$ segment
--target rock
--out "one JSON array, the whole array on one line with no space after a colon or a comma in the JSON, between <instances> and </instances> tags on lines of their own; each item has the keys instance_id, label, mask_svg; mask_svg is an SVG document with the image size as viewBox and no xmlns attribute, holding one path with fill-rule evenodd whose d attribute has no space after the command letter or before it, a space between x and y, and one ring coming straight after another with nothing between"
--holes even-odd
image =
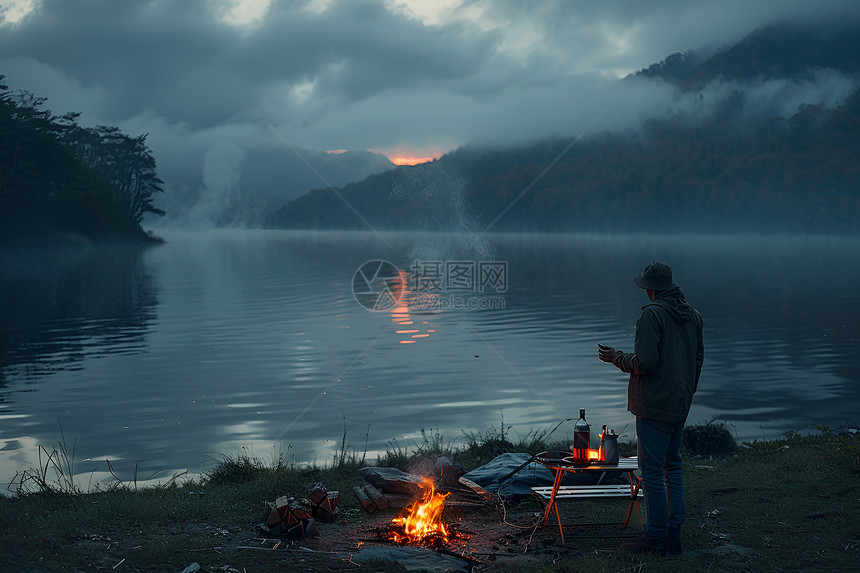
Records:
<instances>
[{"instance_id":1,"label":"rock","mask_svg":"<svg viewBox=\"0 0 860 573\"><path fill-rule=\"evenodd\" d=\"M384 493L399 493L414 496L423 493L422 483L422 479L419 475L410 474L394 468L378 467L366 467L359 470L365 480Z\"/></svg>"},{"instance_id":2,"label":"rock","mask_svg":"<svg viewBox=\"0 0 860 573\"><path fill-rule=\"evenodd\" d=\"M360 564L382 561L392 561L403 565L407 571L427 573L443 573L468 572L472 569L470 564L456 557L441 554L427 548L419 547L398 546L394 547L370 545L364 547L357 553L352 556L352 560Z\"/></svg>"}]
</instances>

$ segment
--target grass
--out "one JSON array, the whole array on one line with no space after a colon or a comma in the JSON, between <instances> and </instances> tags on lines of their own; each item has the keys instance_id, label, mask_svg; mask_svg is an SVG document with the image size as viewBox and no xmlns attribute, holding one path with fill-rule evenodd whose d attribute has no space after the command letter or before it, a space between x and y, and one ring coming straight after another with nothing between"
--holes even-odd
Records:
<instances>
[{"instance_id":1,"label":"grass","mask_svg":"<svg viewBox=\"0 0 860 573\"><path fill-rule=\"evenodd\" d=\"M343 493L340 508L345 519L361 519L357 501L348 492L361 481L357 469L364 464L364 456L353 451L344 440L340 451L326 467L299 465L287 455L264 461L246 452L225 456L199 480L172 480L165 485L142 487L136 482L118 482L102 491L82 493L71 478L73 448L46 449L40 467L25 474L29 488L12 497L0 496L0 571L179 571L197 561L204 572L329 571L402 571L392 562L359 566L341 558L296 550L267 552L240 549L241 541L252 538L265 513L264 503L287 493L307 491L316 481ZM547 558L532 570L553 573L580 571L855 571L860 558L860 435L823 428L809 435L789 434L779 440L746 442L732 454L707 457L688 451L684 469L688 518L683 530L684 555L674 558L640 557L618 550L617 539L568 541L567 553ZM419 457L444 455L470 470L502 452L562 449L562 445L548 441L551 431L537 430L520 437L503 424L480 435L469 435L465 444L454 448L435 430L421 432L422 439L408 448L393 443L377 464L405 467ZM494 571L520 571L524 568L499 559L487 565ZM550 532L537 532L550 540Z\"/></svg>"},{"instance_id":2,"label":"grass","mask_svg":"<svg viewBox=\"0 0 860 573\"><path fill-rule=\"evenodd\" d=\"M45 492L75 494L82 492L75 482L74 465L76 442L73 442L71 452L67 445L64 434L60 425L61 439L57 445L49 452L45 446L38 445L38 467L19 472L13 479L15 486L16 493Z\"/></svg>"}]
</instances>

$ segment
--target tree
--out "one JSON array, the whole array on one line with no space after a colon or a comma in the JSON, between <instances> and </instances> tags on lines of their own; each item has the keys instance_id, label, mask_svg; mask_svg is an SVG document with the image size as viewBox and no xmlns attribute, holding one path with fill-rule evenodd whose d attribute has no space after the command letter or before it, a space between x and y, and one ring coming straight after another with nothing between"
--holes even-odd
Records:
<instances>
[{"instance_id":1,"label":"tree","mask_svg":"<svg viewBox=\"0 0 860 573\"><path fill-rule=\"evenodd\" d=\"M46 99L26 91L12 92L0 74L0 221L4 235L71 231L92 236L143 236L140 224L145 213L165 214L153 204L155 193L163 191L163 182L157 175L155 159L145 143L147 135L129 137L115 127L84 128L78 124L79 113L55 116L44 107Z\"/></svg>"}]
</instances>

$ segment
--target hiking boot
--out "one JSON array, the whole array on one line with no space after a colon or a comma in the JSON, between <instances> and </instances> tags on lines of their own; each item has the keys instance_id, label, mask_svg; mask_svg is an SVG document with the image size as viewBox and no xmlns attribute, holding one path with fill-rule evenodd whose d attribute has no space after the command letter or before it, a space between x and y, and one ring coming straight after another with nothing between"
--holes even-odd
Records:
<instances>
[{"instance_id":1,"label":"hiking boot","mask_svg":"<svg viewBox=\"0 0 860 573\"><path fill-rule=\"evenodd\" d=\"M674 530L670 528L668 533L667 542L667 553L670 555L681 555L682 553L681 538L680 529Z\"/></svg>"},{"instance_id":2,"label":"hiking boot","mask_svg":"<svg viewBox=\"0 0 860 573\"><path fill-rule=\"evenodd\" d=\"M667 543L665 539L658 542L653 542L648 540L644 533L634 541L630 543L625 543L621 544L622 549L634 554L647 554L651 553L663 556L667 556Z\"/></svg>"}]
</instances>

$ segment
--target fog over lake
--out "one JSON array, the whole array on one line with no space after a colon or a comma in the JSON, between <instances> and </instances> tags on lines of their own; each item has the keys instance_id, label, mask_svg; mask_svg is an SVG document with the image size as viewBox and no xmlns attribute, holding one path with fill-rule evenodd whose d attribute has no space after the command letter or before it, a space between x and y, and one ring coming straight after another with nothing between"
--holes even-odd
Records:
<instances>
[{"instance_id":1,"label":"fog over lake","mask_svg":"<svg viewBox=\"0 0 860 573\"><path fill-rule=\"evenodd\" d=\"M860 239L832 237L569 235L488 234L470 235L223 230L206 232L165 231L166 244L146 249L104 247L3 254L0 294L0 476L6 485L18 471L36 466L39 443L51 449L62 437L75 452L75 470L83 487L105 475L109 458L120 476L129 480L139 461L139 476L200 473L225 454L248 452L268 460L280 452L301 462L329 463L345 437L353 449L372 460L393 443L406 448L421 439L421 430L441 433L448 444L504 423L517 437L534 428L553 428L585 407L592 428L607 424L632 440L634 418L626 410L626 375L597 359L598 341L631 352L635 322L647 298L631 279L655 258L669 263L687 298L704 316L705 364L689 423L725 419L739 440L774 438L789 430L804 432L815 425L857 425L860 393ZM394 304L368 311L354 292L356 272L370 261L388 261L403 272L412 292L395 292ZM552 436L565 440L573 428L567 421ZM440 270L441 290L430 291L433 270Z\"/></svg>"}]
</instances>

